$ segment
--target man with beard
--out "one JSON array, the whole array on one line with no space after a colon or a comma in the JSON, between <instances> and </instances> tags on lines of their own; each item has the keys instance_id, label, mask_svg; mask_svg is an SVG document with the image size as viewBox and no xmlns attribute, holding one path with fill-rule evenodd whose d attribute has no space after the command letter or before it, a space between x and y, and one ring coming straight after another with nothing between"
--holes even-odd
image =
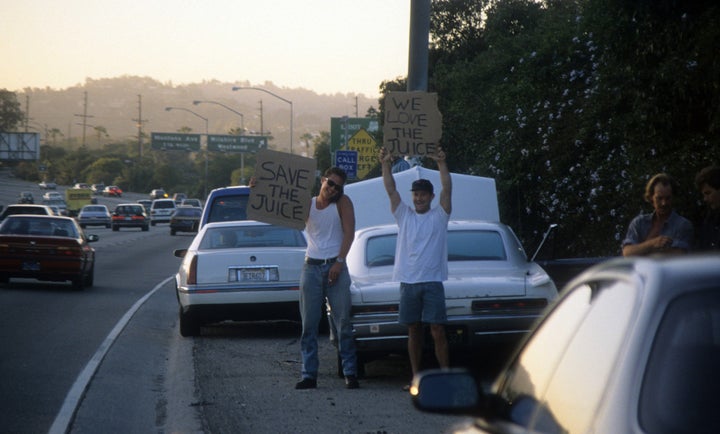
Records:
<instances>
[{"instance_id":1,"label":"man with beard","mask_svg":"<svg viewBox=\"0 0 720 434\"><path fill-rule=\"evenodd\" d=\"M672 204L674 191L678 190L675 181L668 174L661 173L653 176L647 183L644 196L645 200L653 206L654 212L637 216L631 222L622 245L623 256L640 256L656 254L670 254L685 253L690 249L693 238L693 227L690 221L676 213Z\"/></svg>"}]
</instances>

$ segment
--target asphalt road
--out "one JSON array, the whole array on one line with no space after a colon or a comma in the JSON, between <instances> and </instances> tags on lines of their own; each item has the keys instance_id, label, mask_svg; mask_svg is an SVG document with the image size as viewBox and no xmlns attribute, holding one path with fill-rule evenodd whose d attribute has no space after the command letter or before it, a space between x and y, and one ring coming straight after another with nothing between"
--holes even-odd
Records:
<instances>
[{"instance_id":1,"label":"asphalt road","mask_svg":"<svg viewBox=\"0 0 720 434\"><path fill-rule=\"evenodd\" d=\"M123 229L87 228L87 232L98 233L95 286L82 292L72 291L67 284L13 280L0 291L0 431L18 433L68 432L75 433L402 433L441 433L464 418L421 413L414 409L402 386L408 382L410 369L404 356L369 362L359 390L345 390L343 379L337 378L335 350L326 338L320 341L321 370L317 389L297 391L293 387L300 375L299 324L291 322L228 323L203 329L202 338L180 338L174 284L170 278L176 271L180 261L171 251L188 245L193 234L170 235L166 223L142 232L138 229ZM479 357L454 358L454 364L475 367L482 378L491 379L507 353L490 349ZM18 188L35 186L0 175L0 204L13 203ZM122 199L100 198L100 203L112 204L147 196L127 194Z\"/></svg>"}]
</instances>

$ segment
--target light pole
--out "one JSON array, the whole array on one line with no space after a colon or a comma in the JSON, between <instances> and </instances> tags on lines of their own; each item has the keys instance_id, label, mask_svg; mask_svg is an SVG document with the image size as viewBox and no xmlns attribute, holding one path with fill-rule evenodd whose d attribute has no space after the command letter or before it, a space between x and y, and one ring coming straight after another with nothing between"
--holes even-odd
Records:
<instances>
[{"instance_id":1,"label":"light pole","mask_svg":"<svg viewBox=\"0 0 720 434\"><path fill-rule=\"evenodd\" d=\"M289 104L290 106L290 152L292 155L293 149L293 117L294 119L293 112L293 103L289 100L282 97L272 92L262 88L254 87L240 87L236 86L231 89L234 91L251 89L261 91L271 95Z\"/></svg>"},{"instance_id":2,"label":"light pole","mask_svg":"<svg viewBox=\"0 0 720 434\"><path fill-rule=\"evenodd\" d=\"M209 155L207 140L208 142L209 126L209 122L208 118L204 117L193 111L185 108L177 107L165 107L165 111L179 110L188 112L201 119L205 122L206 147L205 158L205 170L204 193L204 199L207 198L208 174L208 153Z\"/></svg>"},{"instance_id":3,"label":"light pole","mask_svg":"<svg viewBox=\"0 0 720 434\"><path fill-rule=\"evenodd\" d=\"M213 101L207 101L195 100L194 102L193 100L193 105L198 105L203 103L212 104L218 105L238 115L241 117L241 129L244 133L245 130L244 125L244 114L237 111L219 102Z\"/></svg>"}]
</instances>

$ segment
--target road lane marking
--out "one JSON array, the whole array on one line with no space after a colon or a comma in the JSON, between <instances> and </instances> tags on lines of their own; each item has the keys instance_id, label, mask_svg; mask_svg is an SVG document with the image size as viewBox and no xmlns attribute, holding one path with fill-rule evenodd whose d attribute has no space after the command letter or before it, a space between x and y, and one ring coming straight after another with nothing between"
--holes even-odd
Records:
<instances>
[{"instance_id":1,"label":"road lane marking","mask_svg":"<svg viewBox=\"0 0 720 434\"><path fill-rule=\"evenodd\" d=\"M142 305L156 292L162 287L174 278L174 275L167 278L157 285L150 291L133 305L118 322L101 344L93 356L78 376L68 393L53 423L48 432L50 434L65 434L71 423L89 384L107 353L123 330Z\"/></svg>"}]
</instances>

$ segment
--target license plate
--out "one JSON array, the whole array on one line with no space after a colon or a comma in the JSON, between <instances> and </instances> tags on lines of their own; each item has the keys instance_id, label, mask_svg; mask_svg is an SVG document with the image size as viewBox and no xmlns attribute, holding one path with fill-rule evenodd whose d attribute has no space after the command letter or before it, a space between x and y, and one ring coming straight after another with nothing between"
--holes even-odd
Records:
<instances>
[{"instance_id":1,"label":"license plate","mask_svg":"<svg viewBox=\"0 0 720 434\"><path fill-rule=\"evenodd\" d=\"M22 270L25 271L38 271L40 270L40 266L39 262L35 261L26 261L22 263Z\"/></svg>"},{"instance_id":2,"label":"license plate","mask_svg":"<svg viewBox=\"0 0 720 434\"><path fill-rule=\"evenodd\" d=\"M132 219L131 217L125 217L124 220L129 221L133 220Z\"/></svg>"},{"instance_id":3,"label":"license plate","mask_svg":"<svg viewBox=\"0 0 720 434\"><path fill-rule=\"evenodd\" d=\"M236 272L236 277L237 281L246 282L259 282L278 281L278 273L277 268L273 267L269 268L248 268L238 269Z\"/></svg>"}]
</instances>

